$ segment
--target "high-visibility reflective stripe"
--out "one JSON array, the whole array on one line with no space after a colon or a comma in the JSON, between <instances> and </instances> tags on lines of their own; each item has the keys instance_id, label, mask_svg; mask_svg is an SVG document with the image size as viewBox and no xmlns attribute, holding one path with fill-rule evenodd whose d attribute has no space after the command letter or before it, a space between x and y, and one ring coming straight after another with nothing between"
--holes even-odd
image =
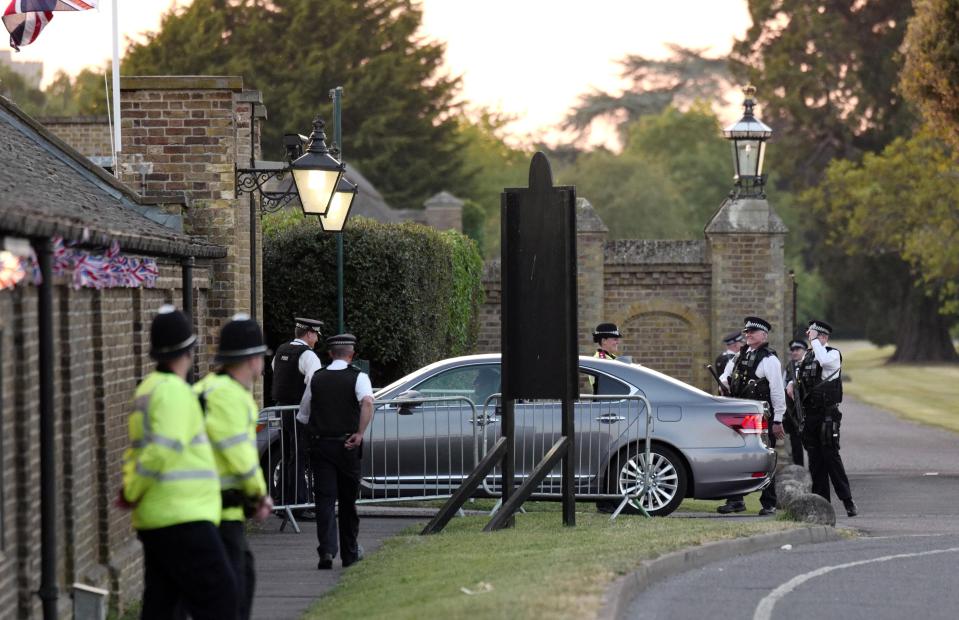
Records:
<instances>
[{"instance_id":1,"label":"high-visibility reflective stripe","mask_svg":"<svg viewBox=\"0 0 959 620\"><path fill-rule=\"evenodd\" d=\"M132 448L137 449L143 448L146 444L145 440L140 439L142 440L134 440L131 445L132 445Z\"/></svg>"},{"instance_id":2,"label":"high-visibility reflective stripe","mask_svg":"<svg viewBox=\"0 0 959 620\"><path fill-rule=\"evenodd\" d=\"M134 407L136 411L140 411L145 414L148 409L151 396L152 396L152 392L140 396L136 398L134 402Z\"/></svg>"},{"instance_id":3,"label":"high-visibility reflective stripe","mask_svg":"<svg viewBox=\"0 0 959 620\"><path fill-rule=\"evenodd\" d=\"M240 434L227 438L215 443L214 447L219 450L224 450L235 445L241 444L246 441L251 441L247 432L245 432Z\"/></svg>"},{"instance_id":4,"label":"high-visibility reflective stripe","mask_svg":"<svg viewBox=\"0 0 959 620\"><path fill-rule=\"evenodd\" d=\"M257 472L260 465L256 465L248 471L239 475L220 476L221 486L225 486L223 487L238 485L244 481L254 476Z\"/></svg>"},{"instance_id":5,"label":"high-visibility reflective stripe","mask_svg":"<svg viewBox=\"0 0 959 620\"><path fill-rule=\"evenodd\" d=\"M204 479L213 479L217 478L216 472L212 470L180 470L169 472L160 472L148 469L137 463L136 468L136 472L143 476L152 478L162 482Z\"/></svg>"},{"instance_id":6,"label":"high-visibility reflective stripe","mask_svg":"<svg viewBox=\"0 0 959 620\"><path fill-rule=\"evenodd\" d=\"M172 439L159 435L148 433L144 439L147 443L154 443L168 448L177 452L182 452L183 448L183 444L178 440Z\"/></svg>"},{"instance_id":7,"label":"high-visibility reflective stripe","mask_svg":"<svg viewBox=\"0 0 959 620\"><path fill-rule=\"evenodd\" d=\"M201 431L201 432L194 436L190 443L193 445L202 445L208 443L208 439L205 433Z\"/></svg>"}]
</instances>

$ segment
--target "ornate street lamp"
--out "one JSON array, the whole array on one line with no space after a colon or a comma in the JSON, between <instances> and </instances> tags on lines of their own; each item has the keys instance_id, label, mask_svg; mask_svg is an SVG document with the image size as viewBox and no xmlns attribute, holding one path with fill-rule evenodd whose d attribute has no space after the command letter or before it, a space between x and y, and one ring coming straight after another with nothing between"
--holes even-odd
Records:
<instances>
[{"instance_id":1,"label":"ornate street lamp","mask_svg":"<svg viewBox=\"0 0 959 620\"><path fill-rule=\"evenodd\" d=\"M358 192L357 185L352 182L346 177L342 176L333 195L326 213L321 215L319 219L322 227L325 232L341 232L344 227L354 200Z\"/></svg>"},{"instance_id":2,"label":"ornate street lamp","mask_svg":"<svg viewBox=\"0 0 959 620\"><path fill-rule=\"evenodd\" d=\"M304 214L322 216L326 215L345 168L345 164L333 157L327 147L323 121L318 116L313 123L313 130L310 136L306 151L303 155L292 162L291 167L294 182Z\"/></svg>"},{"instance_id":3,"label":"ornate street lamp","mask_svg":"<svg viewBox=\"0 0 959 620\"><path fill-rule=\"evenodd\" d=\"M772 134L772 129L754 116L753 111L755 105L754 96L757 90L751 84L742 89L746 97L744 101L744 115L739 121L726 127L723 131L723 136L731 142L735 174L735 187L730 195L735 198L744 197L765 197L764 188L766 178L763 172L765 149L765 142Z\"/></svg>"}]
</instances>

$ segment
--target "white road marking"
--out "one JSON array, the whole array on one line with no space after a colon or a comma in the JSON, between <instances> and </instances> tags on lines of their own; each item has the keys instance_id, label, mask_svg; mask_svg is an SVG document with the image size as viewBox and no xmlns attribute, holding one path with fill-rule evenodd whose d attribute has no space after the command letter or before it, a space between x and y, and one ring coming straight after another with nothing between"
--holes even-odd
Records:
<instances>
[{"instance_id":1,"label":"white road marking","mask_svg":"<svg viewBox=\"0 0 959 620\"><path fill-rule=\"evenodd\" d=\"M812 579L829 573L833 571L872 563L885 562L899 559L919 557L959 551L959 546L946 549L940 549L914 553L898 554L824 567L796 576L778 587L760 601L753 616L753 620L771 620L773 608L779 600L783 598L799 586Z\"/></svg>"}]
</instances>

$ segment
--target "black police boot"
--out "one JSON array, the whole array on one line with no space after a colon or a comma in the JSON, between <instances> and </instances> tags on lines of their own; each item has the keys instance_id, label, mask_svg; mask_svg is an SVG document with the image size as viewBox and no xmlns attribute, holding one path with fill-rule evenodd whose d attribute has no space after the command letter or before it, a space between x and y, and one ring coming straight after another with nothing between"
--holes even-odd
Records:
<instances>
[{"instance_id":1,"label":"black police boot","mask_svg":"<svg viewBox=\"0 0 959 620\"><path fill-rule=\"evenodd\" d=\"M317 567L320 570L325 570L332 569L333 561L333 557L330 553L325 553L320 556L319 561Z\"/></svg>"},{"instance_id":2,"label":"black police boot","mask_svg":"<svg viewBox=\"0 0 959 620\"><path fill-rule=\"evenodd\" d=\"M770 507L764 507L757 513L761 516L775 515L777 511L776 506Z\"/></svg>"},{"instance_id":3,"label":"black police boot","mask_svg":"<svg viewBox=\"0 0 959 620\"><path fill-rule=\"evenodd\" d=\"M854 501L851 498L847 500L843 500L844 506L847 512L847 517L854 517L858 515L858 509Z\"/></svg>"},{"instance_id":4,"label":"black police boot","mask_svg":"<svg viewBox=\"0 0 959 620\"><path fill-rule=\"evenodd\" d=\"M745 501L728 501L727 503L717 508L717 512L720 514L726 514L742 512L746 511Z\"/></svg>"}]
</instances>

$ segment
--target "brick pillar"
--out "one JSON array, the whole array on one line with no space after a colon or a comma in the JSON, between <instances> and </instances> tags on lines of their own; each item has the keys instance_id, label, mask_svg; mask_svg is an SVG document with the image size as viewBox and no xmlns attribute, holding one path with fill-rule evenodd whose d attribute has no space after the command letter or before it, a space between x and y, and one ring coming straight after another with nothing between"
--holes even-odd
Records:
<instances>
[{"instance_id":1,"label":"brick pillar","mask_svg":"<svg viewBox=\"0 0 959 620\"><path fill-rule=\"evenodd\" d=\"M578 338L581 354L591 355L594 350L592 331L597 324L607 320L604 307L605 247L608 236L608 229L586 198L578 198L576 206L578 314Z\"/></svg>"},{"instance_id":2,"label":"brick pillar","mask_svg":"<svg viewBox=\"0 0 959 620\"><path fill-rule=\"evenodd\" d=\"M786 289L787 281L784 260L784 239L788 229L765 199L727 199L706 227L707 250L712 272L710 342L715 349L719 349L718 341L723 334L742 327L744 316L752 315L764 318L774 325L769 342L783 360L786 344L791 336L791 309L786 306Z\"/></svg>"},{"instance_id":3,"label":"brick pillar","mask_svg":"<svg viewBox=\"0 0 959 620\"><path fill-rule=\"evenodd\" d=\"M259 92L243 90L242 78L201 76L121 77L122 149L119 159L122 179L146 197L180 195L187 206L184 231L228 249L228 256L214 263L207 324L199 326L202 331L212 333L235 312L250 312L251 263L250 256L251 212L248 195L236 197L234 166L249 167L251 112L255 106L259 116L263 116ZM262 321L262 294L261 261L257 259L256 278L257 299L255 316ZM258 257L262 255L262 236L258 214L254 212L252 225L256 233ZM211 359L216 338L207 338L204 359ZM259 130L252 143L254 150L259 153Z\"/></svg>"}]
</instances>

